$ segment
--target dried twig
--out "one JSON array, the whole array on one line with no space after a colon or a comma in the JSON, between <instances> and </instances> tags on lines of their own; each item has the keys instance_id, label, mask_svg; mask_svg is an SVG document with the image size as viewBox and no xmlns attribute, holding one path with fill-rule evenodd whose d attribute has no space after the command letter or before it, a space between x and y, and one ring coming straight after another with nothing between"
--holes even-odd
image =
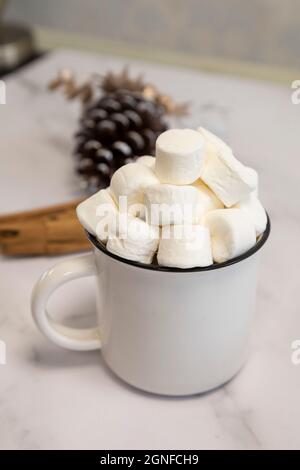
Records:
<instances>
[{"instance_id":1,"label":"dried twig","mask_svg":"<svg viewBox=\"0 0 300 470\"><path fill-rule=\"evenodd\" d=\"M105 75L93 74L89 80L79 85L77 84L73 73L69 69L64 69L59 72L57 77L50 82L48 86L49 90L54 90L62 88L66 98L70 100L78 98L84 104L89 103L93 98L98 88L105 93L112 93L119 90L129 90L127 91L142 93L147 99L155 101L163 107L167 115L183 116L188 114L189 103L176 103L171 96L161 93L154 85L145 82L142 74L132 78L129 73L129 69L126 65L119 73L108 71Z\"/></svg>"}]
</instances>

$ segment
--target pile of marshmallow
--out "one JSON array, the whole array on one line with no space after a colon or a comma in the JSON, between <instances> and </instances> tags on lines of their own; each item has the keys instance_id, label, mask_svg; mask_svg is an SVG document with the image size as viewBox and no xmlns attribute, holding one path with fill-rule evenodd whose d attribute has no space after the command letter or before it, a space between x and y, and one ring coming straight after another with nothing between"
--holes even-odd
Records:
<instances>
[{"instance_id":1,"label":"pile of marshmallow","mask_svg":"<svg viewBox=\"0 0 300 470\"><path fill-rule=\"evenodd\" d=\"M146 264L155 262L162 266L186 269L196 267L203 267L227 261L244 253L256 244L257 239L265 230L267 223L266 213L258 198L258 177L256 171L244 165L236 159L230 147L222 140L204 128L198 130L184 129L172 129L161 134L156 141L156 157L142 156L134 163L130 163L118 169L112 177L110 187L101 190L78 206L77 215L84 228L105 244L108 251L123 258Z\"/></svg>"}]
</instances>

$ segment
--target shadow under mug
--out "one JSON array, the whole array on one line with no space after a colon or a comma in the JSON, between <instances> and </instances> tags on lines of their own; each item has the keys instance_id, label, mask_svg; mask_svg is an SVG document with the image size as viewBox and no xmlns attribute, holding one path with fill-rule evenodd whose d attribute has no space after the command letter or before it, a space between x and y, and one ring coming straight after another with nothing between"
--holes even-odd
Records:
<instances>
[{"instance_id":1,"label":"shadow under mug","mask_svg":"<svg viewBox=\"0 0 300 470\"><path fill-rule=\"evenodd\" d=\"M65 348L80 351L101 349L104 360L112 371L129 384L149 392L168 395L187 395L208 391L228 381L239 371L245 361L255 303L259 253L270 233L270 222L269 217L266 230L254 246L244 254L227 262L213 265L204 268L182 269L145 265L121 258L107 251L105 246L89 233L88 236L94 246L94 252L63 261L46 271L35 286L32 296L32 310L34 319L39 329L53 342ZM46 303L52 292L64 283L77 278L94 275L97 282L97 310L98 326L90 329L73 329L54 322L46 313Z\"/></svg>"}]
</instances>

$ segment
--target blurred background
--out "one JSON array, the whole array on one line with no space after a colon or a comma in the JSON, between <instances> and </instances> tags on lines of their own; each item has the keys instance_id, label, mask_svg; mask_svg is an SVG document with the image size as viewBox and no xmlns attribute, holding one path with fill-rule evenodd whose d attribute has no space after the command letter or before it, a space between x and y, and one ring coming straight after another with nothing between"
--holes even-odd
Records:
<instances>
[{"instance_id":1,"label":"blurred background","mask_svg":"<svg viewBox=\"0 0 300 470\"><path fill-rule=\"evenodd\" d=\"M33 27L39 47L43 48L60 47L71 47L91 50L129 52L134 55L166 62L174 62L225 71L239 71L248 75L265 74L270 79L281 80L289 69L300 68L300 56L299 52L300 30L299 0L253 0L249 2L242 0L164 0L68 0L9 0L6 5L4 14L6 19L25 23Z\"/></svg>"}]
</instances>

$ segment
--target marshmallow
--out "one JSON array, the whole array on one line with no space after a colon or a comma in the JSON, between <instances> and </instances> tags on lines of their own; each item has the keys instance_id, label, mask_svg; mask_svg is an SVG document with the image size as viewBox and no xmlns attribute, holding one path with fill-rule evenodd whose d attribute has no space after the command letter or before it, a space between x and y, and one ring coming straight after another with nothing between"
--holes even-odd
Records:
<instances>
[{"instance_id":1,"label":"marshmallow","mask_svg":"<svg viewBox=\"0 0 300 470\"><path fill-rule=\"evenodd\" d=\"M148 166L136 163L130 163L123 166L114 173L111 180L111 188L114 198L118 203L120 212L124 212L128 211L131 215L135 216L139 213L139 217L143 217L144 201L144 190L149 186L159 183L159 181L152 170ZM123 200L123 196L128 199Z\"/></svg>"},{"instance_id":2,"label":"marshmallow","mask_svg":"<svg viewBox=\"0 0 300 470\"><path fill-rule=\"evenodd\" d=\"M157 256L158 264L162 266L175 267L185 269L196 267L203 267L211 265L213 263L211 250L211 243L209 231L206 227L199 225L176 225L162 229L162 238L160 242Z\"/></svg>"},{"instance_id":3,"label":"marshmallow","mask_svg":"<svg viewBox=\"0 0 300 470\"><path fill-rule=\"evenodd\" d=\"M155 157L151 156L140 156L136 161L136 163L142 164L154 170L155 166Z\"/></svg>"},{"instance_id":4,"label":"marshmallow","mask_svg":"<svg viewBox=\"0 0 300 470\"><path fill-rule=\"evenodd\" d=\"M111 217L116 217L118 212L117 207L112 197L111 193L110 188L101 190L89 198L79 204L76 209L78 219L85 229L90 233L97 236L101 241L106 241L108 234L102 233L98 233L99 223L104 227L105 223L109 223Z\"/></svg>"},{"instance_id":5,"label":"marshmallow","mask_svg":"<svg viewBox=\"0 0 300 470\"><path fill-rule=\"evenodd\" d=\"M205 154L205 162L201 178L217 196L223 203L226 207L230 207L237 203L244 198L255 189L257 183L255 174L252 169L246 167L235 158L230 148L220 139L213 134L200 127L198 131L206 139Z\"/></svg>"},{"instance_id":6,"label":"marshmallow","mask_svg":"<svg viewBox=\"0 0 300 470\"><path fill-rule=\"evenodd\" d=\"M259 182L258 173L254 169L250 167L246 167L248 173L252 179L253 183L255 186L251 194L254 194L257 198L258 196L258 186Z\"/></svg>"},{"instance_id":7,"label":"marshmallow","mask_svg":"<svg viewBox=\"0 0 300 470\"><path fill-rule=\"evenodd\" d=\"M240 209L246 212L251 219L255 227L257 237L265 231L267 223L267 216L265 211L262 205L259 200L256 196L254 192L253 192L244 199L234 206L235 207Z\"/></svg>"},{"instance_id":8,"label":"marshmallow","mask_svg":"<svg viewBox=\"0 0 300 470\"><path fill-rule=\"evenodd\" d=\"M159 241L159 228L150 226L150 225L138 218L123 214L120 216L120 220L118 234L109 238L107 244L107 250L123 258L147 264L151 264L154 255L157 250Z\"/></svg>"},{"instance_id":9,"label":"marshmallow","mask_svg":"<svg viewBox=\"0 0 300 470\"><path fill-rule=\"evenodd\" d=\"M162 183L179 184L177 185L191 184L199 178L202 172L203 166L204 144L204 140L198 131L188 129L172 129L162 133L158 138L156 142L156 153L155 172Z\"/></svg>"},{"instance_id":10,"label":"marshmallow","mask_svg":"<svg viewBox=\"0 0 300 470\"><path fill-rule=\"evenodd\" d=\"M157 184L146 188L145 193L146 216L146 220L153 225L159 225L182 224L187 223L192 224L197 221L198 214L197 212L199 191L194 186L179 186L167 184Z\"/></svg>"},{"instance_id":11,"label":"marshmallow","mask_svg":"<svg viewBox=\"0 0 300 470\"><path fill-rule=\"evenodd\" d=\"M215 262L219 263L227 261L244 253L256 244L256 234L254 225L251 219L245 211L237 208L233 208L231 209L221 209L209 212L204 218L204 223L209 229L211 234L213 258Z\"/></svg>"},{"instance_id":12,"label":"marshmallow","mask_svg":"<svg viewBox=\"0 0 300 470\"><path fill-rule=\"evenodd\" d=\"M198 191L197 217L198 223L201 223L204 215L209 211L224 208L223 204L211 190L199 178L193 185Z\"/></svg>"},{"instance_id":13,"label":"marshmallow","mask_svg":"<svg viewBox=\"0 0 300 470\"><path fill-rule=\"evenodd\" d=\"M231 148L221 139L211 132L204 128L200 126L197 130L202 136L204 138L205 144L205 156L206 160L208 158L216 152L216 148L222 148L228 150L226 151L231 151Z\"/></svg>"}]
</instances>

